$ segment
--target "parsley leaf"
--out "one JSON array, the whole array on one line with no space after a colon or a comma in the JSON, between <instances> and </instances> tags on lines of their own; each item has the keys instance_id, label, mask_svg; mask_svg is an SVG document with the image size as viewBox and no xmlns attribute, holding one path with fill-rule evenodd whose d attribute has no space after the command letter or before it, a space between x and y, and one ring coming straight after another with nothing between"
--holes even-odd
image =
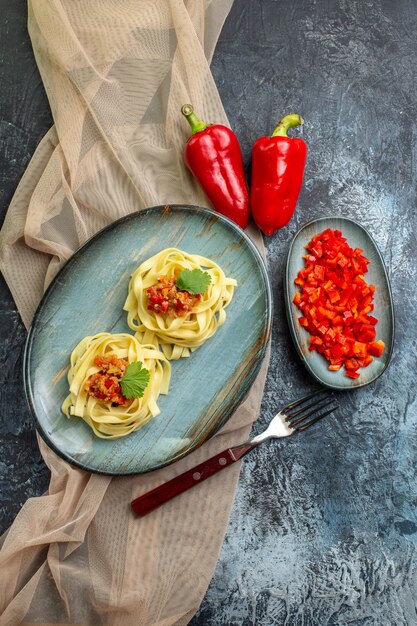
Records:
<instances>
[{"instance_id":1,"label":"parsley leaf","mask_svg":"<svg viewBox=\"0 0 417 626\"><path fill-rule=\"evenodd\" d=\"M131 363L127 366L126 370L121 380L121 386L122 394L128 399L143 397L146 388L149 382L150 376L149 370L145 368L142 368L142 364L140 361Z\"/></svg>"},{"instance_id":2,"label":"parsley leaf","mask_svg":"<svg viewBox=\"0 0 417 626\"><path fill-rule=\"evenodd\" d=\"M211 282L211 277L208 273L198 269L190 270L184 269L179 275L176 281L177 288L194 295L201 294L206 292Z\"/></svg>"}]
</instances>

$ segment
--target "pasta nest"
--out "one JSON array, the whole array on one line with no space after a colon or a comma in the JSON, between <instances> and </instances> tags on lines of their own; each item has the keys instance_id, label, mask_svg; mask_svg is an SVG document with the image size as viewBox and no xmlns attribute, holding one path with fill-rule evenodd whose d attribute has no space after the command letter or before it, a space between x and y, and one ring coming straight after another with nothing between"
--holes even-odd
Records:
<instances>
[{"instance_id":1,"label":"pasta nest","mask_svg":"<svg viewBox=\"0 0 417 626\"><path fill-rule=\"evenodd\" d=\"M135 331L140 342L160 347L167 359L173 360L188 356L210 338L226 320L226 308L230 303L237 283L235 279L226 277L222 269L214 262L206 257L187 253L175 248L168 248L149 258L138 267L131 276L128 294L124 307L128 314L127 321L130 328ZM211 278L211 282L207 290L189 313L183 317L172 317L148 309L147 289L156 283L159 276L176 277L184 269L192 270L197 269L207 272Z\"/></svg>"},{"instance_id":2,"label":"pasta nest","mask_svg":"<svg viewBox=\"0 0 417 626\"><path fill-rule=\"evenodd\" d=\"M62 406L62 410L67 417L77 416L85 421L99 438L114 439L128 435L139 428L161 412L157 404L159 394L168 394L170 379L170 365L164 355L153 345L142 345L135 336L123 333L113 334L104 332L92 336L88 336L81 340L72 352L68 377L70 392ZM129 364L140 361L149 372L149 381L142 398L133 398L127 406L115 406L91 396L85 388L90 376L97 373L101 369L93 363L96 356L106 357L115 356L119 359L126 359Z\"/></svg>"}]
</instances>

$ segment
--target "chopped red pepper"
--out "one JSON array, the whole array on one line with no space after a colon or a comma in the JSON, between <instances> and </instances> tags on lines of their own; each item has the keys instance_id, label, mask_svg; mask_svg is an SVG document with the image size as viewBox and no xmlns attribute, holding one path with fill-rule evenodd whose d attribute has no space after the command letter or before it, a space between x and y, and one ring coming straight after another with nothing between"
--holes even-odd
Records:
<instances>
[{"instance_id":1,"label":"chopped red pepper","mask_svg":"<svg viewBox=\"0 0 417 626\"><path fill-rule=\"evenodd\" d=\"M376 357L380 357L384 351L385 345L383 341L380 340L378 341L370 344L369 348L368 349L369 354Z\"/></svg>"},{"instance_id":2,"label":"chopped red pepper","mask_svg":"<svg viewBox=\"0 0 417 626\"><path fill-rule=\"evenodd\" d=\"M328 229L314 237L306 247L311 254L304 255L305 267L299 271L295 283L302 288L294 297L293 301L304 315L299 318L299 323L311 333L310 350L319 352L330 362L329 370L338 371L344 364L346 376L355 379L360 377L359 368L368 366L372 361L372 357L381 357L385 347L383 340L375 341L377 318L368 314L374 309L373 300L376 286L367 284L364 277L369 262L360 248L351 248L340 231Z\"/></svg>"},{"instance_id":3,"label":"chopped red pepper","mask_svg":"<svg viewBox=\"0 0 417 626\"><path fill-rule=\"evenodd\" d=\"M347 376L353 379L356 379L360 377L360 374L358 372L354 371L348 371L350 370L346 371L346 376Z\"/></svg>"}]
</instances>

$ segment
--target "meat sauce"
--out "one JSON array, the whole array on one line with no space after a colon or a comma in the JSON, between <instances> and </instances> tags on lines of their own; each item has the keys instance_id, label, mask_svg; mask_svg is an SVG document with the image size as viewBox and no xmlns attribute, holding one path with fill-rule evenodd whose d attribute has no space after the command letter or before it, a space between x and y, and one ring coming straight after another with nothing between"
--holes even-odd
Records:
<instances>
[{"instance_id":1,"label":"meat sauce","mask_svg":"<svg viewBox=\"0 0 417 626\"><path fill-rule=\"evenodd\" d=\"M178 289L175 282L175 278L170 279L166 276L158 276L157 283L147 288L148 304L148 310L158 313L168 314L172 317L184 317L192 310L195 305L201 298L201 294L193 295L186 291Z\"/></svg>"},{"instance_id":2,"label":"meat sauce","mask_svg":"<svg viewBox=\"0 0 417 626\"><path fill-rule=\"evenodd\" d=\"M84 388L90 396L117 406L121 405L126 406L130 404L131 400L126 399L122 393L120 383L122 378L129 363L126 359L120 359L113 355L106 357L97 355L94 359L94 365L100 367L100 371L90 376L87 381Z\"/></svg>"}]
</instances>

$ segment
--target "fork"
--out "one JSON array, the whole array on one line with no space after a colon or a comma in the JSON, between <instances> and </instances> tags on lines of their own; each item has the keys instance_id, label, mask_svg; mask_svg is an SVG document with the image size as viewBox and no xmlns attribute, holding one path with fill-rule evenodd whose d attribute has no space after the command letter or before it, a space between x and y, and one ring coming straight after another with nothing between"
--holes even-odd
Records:
<instances>
[{"instance_id":1,"label":"fork","mask_svg":"<svg viewBox=\"0 0 417 626\"><path fill-rule=\"evenodd\" d=\"M321 419L334 411L338 406L328 394L321 398L316 397L323 394L323 389L305 396L282 408L272 420L265 431L243 443L225 450L132 501L131 505L134 512L139 516L143 516L180 494L241 459L246 454L262 443L271 439L286 437L305 430Z\"/></svg>"}]
</instances>

